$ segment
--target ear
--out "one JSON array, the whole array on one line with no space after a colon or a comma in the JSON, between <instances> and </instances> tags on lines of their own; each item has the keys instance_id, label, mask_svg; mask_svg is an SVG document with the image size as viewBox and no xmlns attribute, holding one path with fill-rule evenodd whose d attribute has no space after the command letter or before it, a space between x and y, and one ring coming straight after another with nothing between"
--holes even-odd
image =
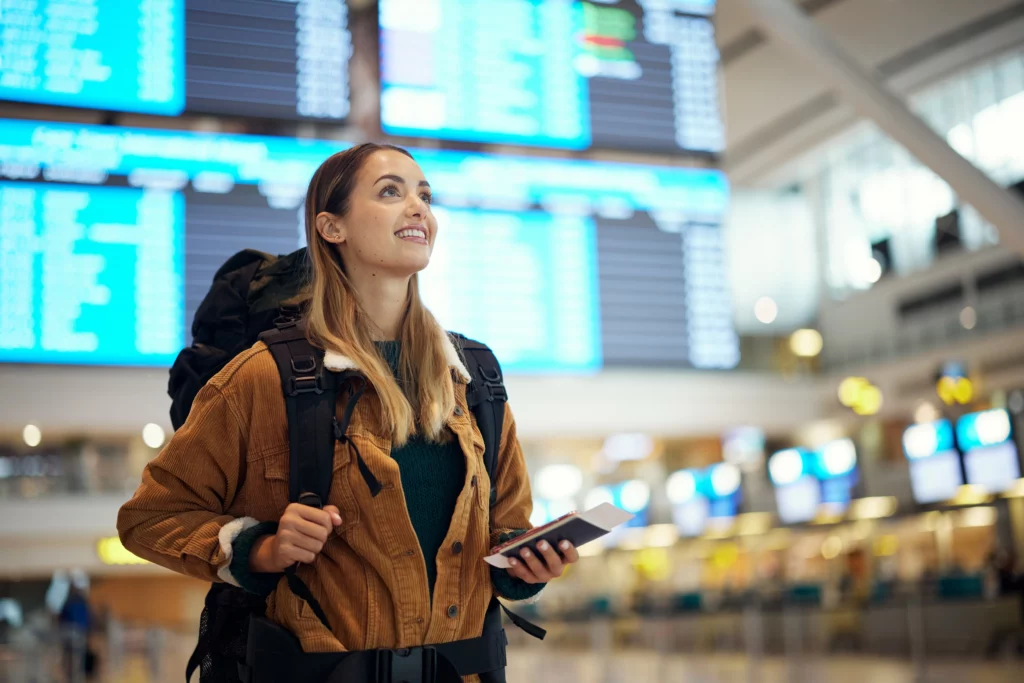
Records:
<instances>
[{"instance_id":1,"label":"ear","mask_svg":"<svg viewBox=\"0 0 1024 683\"><path fill-rule=\"evenodd\" d=\"M326 212L322 212L317 215L315 221L316 229L323 239L334 244L340 244L346 241L347 235L347 231L343 221L339 216Z\"/></svg>"}]
</instances>

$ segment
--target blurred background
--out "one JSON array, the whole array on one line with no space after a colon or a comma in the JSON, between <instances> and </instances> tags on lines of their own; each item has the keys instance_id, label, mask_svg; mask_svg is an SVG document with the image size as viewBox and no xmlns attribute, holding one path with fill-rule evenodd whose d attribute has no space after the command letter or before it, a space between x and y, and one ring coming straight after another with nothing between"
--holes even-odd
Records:
<instances>
[{"instance_id":1,"label":"blurred background","mask_svg":"<svg viewBox=\"0 0 1024 683\"><path fill-rule=\"evenodd\" d=\"M521 610L550 628L544 644L511 629L510 681L1019 681L1024 657L1024 489L1020 451L1024 420L1024 2L1009 0L3 0L0 17L0 680L129 682L178 681L194 644L206 585L144 563L119 545L114 516L170 434L167 369L189 338L192 317L219 264L243 247L285 254L303 245L301 201L312 170L330 154L367 139L408 145L434 187L441 236L420 290L442 324L492 344L502 361L536 495L534 523L609 500L637 514L631 526L585 548L587 558Z\"/></svg>"}]
</instances>

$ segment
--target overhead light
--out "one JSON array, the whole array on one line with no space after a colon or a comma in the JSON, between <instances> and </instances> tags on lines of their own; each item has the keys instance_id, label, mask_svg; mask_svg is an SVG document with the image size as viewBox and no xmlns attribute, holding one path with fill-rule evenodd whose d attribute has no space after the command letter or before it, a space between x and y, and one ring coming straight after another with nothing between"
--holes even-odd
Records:
<instances>
[{"instance_id":1,"label":"overhead light","mask_svg":"<svg viewBox=\"0 0 1024 683\"><path fill-rule=\"evenodd\" d=\"M551 500L571 498L579 492L583 483L583 476L580 468L570 464L553 464L542 467L536 474L536 486L538 495L544 499Z\"/></svg>"},{"instance_id":2,"label":"overhead light","mask_svg":"<svg viewBox=\"0 0 1024 683\"><path fill-rule=\"evenodd\" d=\"M145 444L149 447L155 449L159 448L164 444L166 436L164 430L159 424L152 423L145 425L142 431L142 437Z\"/></svg>"},{"instance_id":3,"label":"overhead light","mask_svg":"<svg viewBox=\"0 0 1024 683\"><path fill-rule=\"evenodd\" d=\"M850 519L859 520L880 519L891 516L895 513L898 505L896 497L891 496L878 496L872 497L862 498L851 501L849 515Z\"/></svg>"},{"instance_id":4,"label":"overhead light","mask_svg":"<svg viewBox=\"0 0 1024 683\"><path fill-rule=\"evenodd\" d=\"M775 301L769 297L762 297L756 301L754 308L754 313L757 320L764 324L770 324L776 320L778 313L778 307Z\"/></svg>"},{"instance_id":5,"label":"overhead light","mask_svg":"<svg viewBox=\"0 0 1024 683\"><path fill-rule=\"evenodd\" d=\"M22 435L25 444L30 447L34 448L40 445L42 437L40 428L33 424L29 424L24 427Z\"/></svg>"},{"instance_id":6,"label":"overhead light","mask_svg":"<svg viewBox=\"0 0 1024 683\"><path fill-rule=\"evenodd\" d=\"M693 472L689 470L679 470L670 475L666 482L666 493L669 500L672 504L677 505L685 503L692 499L695 495L697 486L696 478Z\"/></svg>"},{"instance_id":7,"label":"overhead light","mask_svg":"<svg viewBox=\"0 0 1024 683\"><path fill-rule=\"evenodd\" d=\"M924 401L916 409L914 415L914 419L916 423L921 424L935 422L941 418L941 411L930 402Z\"/></svg>"},{"instance_id":8,"label":"overhead light","mask_svg":"<svg viewBox=\"0 0 1024 683\"><path fill-rule=\"evenodd\" d=\"M864 387L869 386L870 382L865 377L848 377L841 382L838 388L838 397L840 402L843 406L852 408L857 401L860 394Z\"/></svg>"},{"instance_id":9,"label":"overhead light","mask_svg":"<svg viewBox=\"0 0 1024 683\"><path fill-rule=\"evenodd\" d=\"M875 386L867 386L861 392L858 401L854 404L853 409L856 414L863 416L869 416L877 414L880 410L883 404L883 397L880 389Z\"/></svg>"},{"instance_id":10,"label":"overhead light","mask_svg":"<svg viewBox=\"0 0 1024 683\"><path fill-rule=\"evenodd\" d=\"M967 306L962 309L959 317L961 325L967 330L973 330L977 323L977 315L975 309L971 306Z\"/></svg>"},{"instance_id":11,"label":"overhead light","mask_svg":"<svg viewBox=\"0 0 1024 683\"><path fill-rule=\"evenodd\" d=\"M793 353L800 357L810 358L818 356L821 352L823 347L823 339L821 334L817 330L811 329L799 329L792 334L789 341L790 348Z\"/></svg>"}]
</instances>

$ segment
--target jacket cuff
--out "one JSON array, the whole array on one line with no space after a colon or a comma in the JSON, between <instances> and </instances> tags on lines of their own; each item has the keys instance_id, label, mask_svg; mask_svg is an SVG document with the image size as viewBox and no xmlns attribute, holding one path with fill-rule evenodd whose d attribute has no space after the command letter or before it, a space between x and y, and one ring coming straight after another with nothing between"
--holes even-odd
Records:
<instances>
[{"instance_id":1,"label":"jacket cuff","mask_svg":"<svg viewBox=\"0 0 1024 683\"><path fill-rule=\"evenodd\" d=\"M495 591L499 597L511 601L518 601L527 600L536 596L542 591L547 583L530 584L509 574L507 570L490 567L491 581ZM526 532L525 528L499 533L497 539L497 545L505 543Z\"/></svg>"},{"instance_id":2,"label":"jacket cuff","mask_svg":"<svg viewBox=\"0 0 1024 683\"><path fill-rule=\"evenodd\" d=\"M263 573L253 572L249 566L250 555L255 541L263 536L275 534L278 526L276 522L259 522L253 518L246 517L238 519L224 526L221 530L219 537L222 551L227 559L227 563L218 569L218 577L231 584L240 587L249 592L265 597L274 591L282 573Z\"/></svg>"}]
</instances>

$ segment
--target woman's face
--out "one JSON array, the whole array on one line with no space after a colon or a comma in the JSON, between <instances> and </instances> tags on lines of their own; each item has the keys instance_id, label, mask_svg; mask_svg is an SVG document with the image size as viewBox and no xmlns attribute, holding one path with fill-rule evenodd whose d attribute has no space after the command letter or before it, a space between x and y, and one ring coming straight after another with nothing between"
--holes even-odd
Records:
<instances>
[{"instance_id":1,"label":"woman's face","mask_svg":"<svg viewBox=\"0 0 1024 683\"><path fill-rule=\"evenodd\" d=\"M318 215L317 226L322 236L338 246L347 272L357 277L364 273L408 277L425 268L429 262L437 230L436 220L431 210L431 190L418 164L406 155L390 150L378 150L368 157L358 173L355 186L349 199L348 211L343 217L324 213Z\"/></svg>"}]
</instances>

